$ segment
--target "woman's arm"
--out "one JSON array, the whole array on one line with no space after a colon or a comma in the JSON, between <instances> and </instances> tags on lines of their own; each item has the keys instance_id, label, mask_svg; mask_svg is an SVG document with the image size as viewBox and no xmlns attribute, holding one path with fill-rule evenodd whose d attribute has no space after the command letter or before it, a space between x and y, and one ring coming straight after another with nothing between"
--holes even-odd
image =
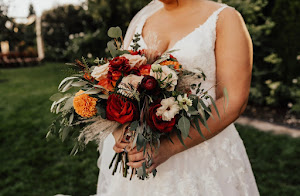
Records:
<instances>
[{"instance_id":1,"label":"woman's arm","mask_svg":"<svg viewBox=\"0 0 300 196\"><path fill-rule=\"evenodd\" d=\"M216 75L218 84L216 90L216 104L222 120L209 118L207 122L210 132L203 126L201 126L201 130L206 138L209 139L221 132L225 128L237 119L246 108L249 92L251 79L253 51L251 39L243 19L241 15L235 10L231 8L230 9L226 9L219 15L219 19L217 25L217 37L215 51L217 68ZM187 149L181 144L181 143L175 134L171 136L173 143L166 139L162 143L156 155L154 155L152 167L148 168L150 172L170 157ZM195 129L191 127L189 136L193 139L187 138L184 142L188 149L204 141L203 139ZM135 150L129 152L130 167L140 167L144 160L143 153ZM223 88L227 88L229 99L229 104L225 112L223 108L224 104ZM212 115L217 116L216 112L212 106Z\"/></svg>"}]
</instances>

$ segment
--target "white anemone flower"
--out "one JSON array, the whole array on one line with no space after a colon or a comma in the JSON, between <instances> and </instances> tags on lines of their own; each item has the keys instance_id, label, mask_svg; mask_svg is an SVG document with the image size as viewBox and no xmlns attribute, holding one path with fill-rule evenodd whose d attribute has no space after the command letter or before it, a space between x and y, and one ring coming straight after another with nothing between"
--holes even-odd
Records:
<instances>
[{"instance_id":1,"label":"white anemone flower","mask_svg":"<svg viewBox=\"0 0 300 196\"><path fill-rule=\"evenodd\" d=\"M187 97L187 94L184 94L183 98L182 95L178 95L177 100L179 104L180 109L185 109L183 110L188 111L188 106L192 106L192 100Z\"/></svg>"},{"instance_id":2,"label":"white anemone flower","mask_svg":"<svg viewBox=\"0 0 300 196\"><path fill-rule=\"evenodd\" d=\"M162 120L165 121L171 121L175 116L175 115L179 113L180 109L180 108L177 101L176 102L174 97L169 97L171 98L164 99L161 101L161 105L163 105L157 109L156 115L158 116L162 116Z\"/></svg>"},{"instance_id":3,"label":"white anemone flower","mask_svg":"<svg viewBox=\"0 0 300 196\"><path fill-rule=\"evenodd\" d=\"M161 72L162 70L162 66L159 64L153 64L151 67L152 71L155 72Z\"/></svg>"}]
</instances>

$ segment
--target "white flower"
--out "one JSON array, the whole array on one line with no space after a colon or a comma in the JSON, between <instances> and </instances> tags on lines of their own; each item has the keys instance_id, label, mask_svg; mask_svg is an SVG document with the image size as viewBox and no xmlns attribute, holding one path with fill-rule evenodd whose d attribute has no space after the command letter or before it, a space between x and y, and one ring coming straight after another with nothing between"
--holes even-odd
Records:
<instances>
[{"instance_id":1,"label":"white flower","mask_svg":"<svg viewBox=\"0 0 300 196\"><path fill-rule=\"evenodd\" d=\"M161 88L166 88L167 91L174 91L177 84L178 78L178 77L175 71L171 69L167 66L161 66L161 72L154 72L151 68L150 72L150 76L152 76L158 80L160 80L162 84Z\"/></svg>"},{"instance_id":2,"label":"white flower","mask_svg":"<svg viewBox=\"0 0 300 196\"><path fill-rule=\"evenodd\" d=\"M162 66L159 64L155 64L151 65L151 68L153 72L158 72L162 71Z\"/></svg>"},{"instance_id":3,"label":"white flower","mask_svg":"<svg viewBox=\"0 0 300 196\"><path fill-rule=\"evenodd\" d=\"M131 98L136 97L134 96L138 93L137 90L138 86L143 78L143 76L139 76L131 74L125 77L124 77L118 86L119 89L118 92L119 93L127 97Z\"/></svg>"},{"instance_id":4,"label":"white flower","mask_svg":"<svg viewBox=\"0 0 300 196\"><path fill-rule=\"evenodd\" d=\"M91 74L92 77L99 81L100 78L106 75L107 75L107 74L109 70L109 63L106 63L106 64L99 66L95 67Z\"/></svg>"},{"instance_id":5,"label":"white flower","mask_svg":"<svg viewBox=\"0 0 300 196\"><path fill-rule=\"evenodd\" d=\"M175 115L179 113L180 108L177 102L174 97L169 97L171 98L164 99L161 101L161 105L163 105L157 109L156 115L158 116L162 116L162 120L165 121L171 121L175 116Z\"/></svg>"},{"instance_id":6,"label":"white flower","mask_svg":"<svg viewBox=\"0 0 300 196\"><path fill-rule=\"evenodd\" d=\"M184 111L188 111L188 106L192 106L192 100L187 97L187 94L184 94L183 98L182 95L179 95L177 98L177 102L178 100L179 106L180 108L186 110Z\"/></svg>"},{"instance_id":7,"label":"white flower","mask_svg":"<svg viewBox=\"0 0 300 196\"><path fill-rule=\"evenodd\" d=\"M130 63L131 68L135 67L139 68L142 64L143 65L147 63L147 61L146 57L139 55L123 54L122 57L124 57L128 59L129 61L129 65Z\"/></svg>"}]
</instances>

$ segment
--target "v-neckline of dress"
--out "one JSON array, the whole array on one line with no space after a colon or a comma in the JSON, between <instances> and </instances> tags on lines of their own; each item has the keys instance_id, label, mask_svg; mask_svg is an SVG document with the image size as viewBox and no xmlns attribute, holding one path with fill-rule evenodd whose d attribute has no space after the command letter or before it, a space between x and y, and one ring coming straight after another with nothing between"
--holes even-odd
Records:
<instances>
[{"instance_id":1,"label":"v-neckline of dress","mask_svg":"<svg viewBox=\"0 0 300 196\"><path fill-rule=\"evenodd\" d=\"M216 10L201 24L192 31L187 34L177 41L175 43L173 46L165 50L162 54L166 53L167 52L175 49L175 46L189 37L199 29L203 27L204 25L208 23L208 22L216 12L220 9L227 6L224 4L222 4L222 6ZM146 43L144 38L143 37L143 30L146 23L147 19L163 8L161 8L155 11L151 14L143 19L143 20L140 25L141 25L139 31L140 37L140 39L144 44L146 50L148 47L147 43Z\"/></svg>"}]
</instances>

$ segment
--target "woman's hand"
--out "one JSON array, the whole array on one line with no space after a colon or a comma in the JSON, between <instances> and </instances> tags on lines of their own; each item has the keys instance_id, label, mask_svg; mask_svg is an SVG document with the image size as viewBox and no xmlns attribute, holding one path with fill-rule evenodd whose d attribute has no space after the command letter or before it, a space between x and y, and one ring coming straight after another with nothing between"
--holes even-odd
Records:
<instances>
[{"instance_id":1,"label":"woman's hand","mask_svg":"<svg viewBox=\"0 0 300 196\"><path fill-rule=\"evenodd\" d=\"M125 140L126 136L123 135L126 134L126 130L128 129L128 124L126 124L124 125L118 129L113 132L112 135L113 135L115 140L115 144L113 148L113 150L117 153L119 153L124 152L125 148L129 145L129 140Z\"/></svg>"},{"instance_id":2,"label":"woman's hand","mask_svg":"<svg viewBox=\"0 0 300 196\"><path fill-rule=\"evenodd\" d=\"M175 152L172 147L172 143L167 140L168 139L163 139L161 142L161 144L158 150L152 149L153 154L152 155L152 163L147 170L147 173L150 173L155 169L161 164L168 160L168 159L176 153L173 152ZM144 157L143 149L142 149L139 151L138 152L136 146L134 149L129 152L128 153L128 157L129 161L127 165L133 168L138 168L142 166L142 165L146 160L146 152Z\"/></svg>"}]
</instances>

